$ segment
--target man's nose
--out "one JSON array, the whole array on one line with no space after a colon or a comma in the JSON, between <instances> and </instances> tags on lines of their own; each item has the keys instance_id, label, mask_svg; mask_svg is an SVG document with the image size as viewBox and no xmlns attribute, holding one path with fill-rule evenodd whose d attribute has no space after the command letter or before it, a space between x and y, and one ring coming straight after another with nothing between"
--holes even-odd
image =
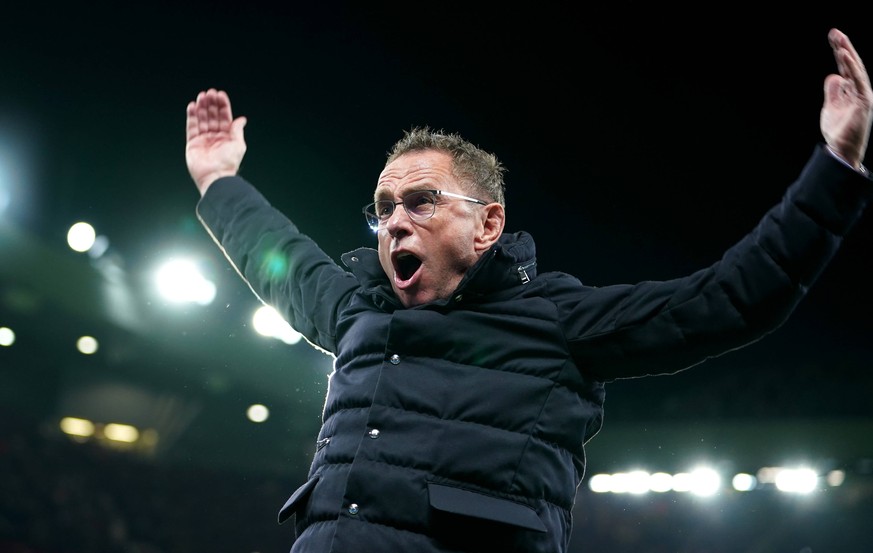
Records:
<instances>
[{"instance_id":1,"label":"man's nose","mask_svg":"<svg viewBox=\"0 0 873 553\"><path fill-rule=\"evenodd\" d=\"M398 232L408 232L409 227L411 224L411 220L405 208L401 205L397 205L385 224L385 226L389 235L396 237Z\"/></svg>"}]
</instances>

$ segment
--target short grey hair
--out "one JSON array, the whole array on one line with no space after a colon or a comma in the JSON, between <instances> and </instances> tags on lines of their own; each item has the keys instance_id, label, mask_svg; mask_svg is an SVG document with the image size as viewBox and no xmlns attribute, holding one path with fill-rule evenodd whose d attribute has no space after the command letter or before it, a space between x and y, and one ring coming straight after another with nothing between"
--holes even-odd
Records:
<instances>
[{"instance_id":1,"label":"short grey hair","mask_svg":"<svg viewBox=\"0 0 873 553\"><path fill-rule=\"evenodd\" d=\"M425 125L404 131L404 136L396 142L388 153L386 166L406 153L431 150L447 152L453 159L453 173L460 183L470 188L469 192L480 199L487 200L505 205L505 185L503 176L506 170L494 154L483 150L455 133L449 133L442 130L434 130Z\"/></svg>"}]
</instances>

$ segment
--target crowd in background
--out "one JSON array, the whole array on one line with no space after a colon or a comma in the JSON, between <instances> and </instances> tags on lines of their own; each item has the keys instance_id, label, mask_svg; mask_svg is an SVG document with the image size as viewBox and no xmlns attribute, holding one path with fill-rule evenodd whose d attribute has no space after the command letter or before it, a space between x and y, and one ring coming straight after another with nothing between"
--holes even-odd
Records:
<instances>
[{"instance_id":1,"label":"crowd in background","mask_svg":"<svg viewBox=\"0 0 873 553\"><path fill-rule=\"evenodd\" d=\"M61 436L43 436L35 427L32 433L17 431L4 424L0 442L0 553L154 553L237 552L242 553L288 551L290 542L291 525L279 526L276 521L276 513L296 483L269 476L218 471L203 467L168 467L94 444L73 442Z\"/></svg>"},{"instance_id":2,"label":"crowd in background","mask_svg":"<svg viewBox=\"0 0 873 553\"><path fill-rule=\"evenodd\" d=\"M76 443L59 435L46 433L6 411L0 421L0 553L280 553L290 550L292 525L277 525L275 514L297 482L292 477L216 470L203 467L168 466L88 443ZM723 494L709 499L671 493L639 496L595 494L583 486L576 509L573 553L844 553L873 550L873 475L852 475L851 484L802 498L769 491Z\"/></svg>"}]
</instances>

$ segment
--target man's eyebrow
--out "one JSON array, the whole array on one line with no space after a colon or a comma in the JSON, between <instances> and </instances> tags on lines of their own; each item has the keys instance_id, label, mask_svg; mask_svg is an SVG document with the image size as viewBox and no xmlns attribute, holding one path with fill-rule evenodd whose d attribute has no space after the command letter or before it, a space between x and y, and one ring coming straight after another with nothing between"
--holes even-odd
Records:
<instances>
[{"instance_id":1,"label":"man's eyebrow","mask_svg":"<svg viewBox=\"0 0 873 553\"><path fill-rule=\"evenodd\" d=\"M374 201L385 200L394 200L395 198L392 190L386 186L377 186L374 195ZM401 198L407 194L424 190L432 190L435 188L426 184L413 184L403 188L401 195L399 197Z\"/></svg>"},{"instance_id":2,"label":"man's eyebrow","mask_svg":"<svg viewBox=\"0 0 873 553\"><path fill-rule=\"evenodd\" d=\"M378 186L374 193L374 200L393 199L393 194L389 188L384 186Z\"/></svg>"}]
</instances>

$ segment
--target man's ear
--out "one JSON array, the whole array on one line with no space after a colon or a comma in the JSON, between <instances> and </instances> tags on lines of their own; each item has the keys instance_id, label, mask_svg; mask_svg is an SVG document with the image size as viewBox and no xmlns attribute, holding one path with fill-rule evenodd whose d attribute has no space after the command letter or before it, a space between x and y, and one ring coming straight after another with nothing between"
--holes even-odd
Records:
<instances>
[{"instance_id":1,"label":"man's ear","mask_svg":"<svg viewBox=\"0 0 873 553\"><path fill-rule=\"evenodd\" d=\"M505 210L503 205L495 202L484 207L483 224L481 230L476 239L476 249L480 251L486 250L498 240L503 232L505 224Z\"/></svg>"}]
</instances>

